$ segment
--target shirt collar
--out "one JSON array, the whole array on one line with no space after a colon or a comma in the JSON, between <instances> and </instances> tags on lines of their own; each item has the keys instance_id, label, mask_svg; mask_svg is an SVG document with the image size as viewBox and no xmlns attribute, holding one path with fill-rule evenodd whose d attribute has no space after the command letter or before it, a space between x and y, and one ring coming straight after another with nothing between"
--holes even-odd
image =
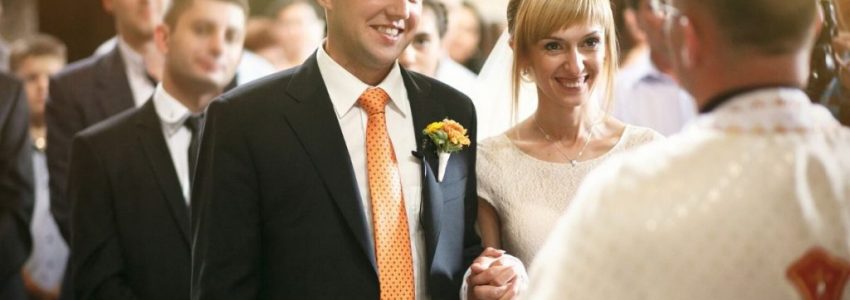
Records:
<instances>
[{"instance_id":1,"label":"shirt collar","mask_svg":"<svg viewBox=\"0 0 850 300\"><path fill-rule=\"evenodd\" d=\"M186 119L191 115L191 111L167 92L164 89L162 84L158 84L155 89L153 99L156 112L163 126L164 131L169 137L175 134L183 126Z\"/></svg>"},{"instance_id":2,"label":"shirt collar","mask_svg":"<svg viewBox=\"0 0 850 300\"><path fill-rule=\"evenodd\" d=\"M358 99L363 92L371 86L363 82L356 77L340 65L326 52L322 46L317 49L317 61L319 69L326 86L333 105L338 118L341 118L350 112L357 103ZM377 86L384 90L390 97L390 108L395 110L400 113L404 117L410 116L410 105L407 99L407 93L398 63L396 62L387 76Z\"/></svg>"},{"instance_id":3,"label":"shirt collar","mask_svg":"<svg viewBox=\"0 0 850 300\"><path fill-rule=\"evenodd\" d=\"M119 36L117 44L119 50L126 68L132 72L142 75L146 75L146 70L143 58L141 54L137 52L124 41L122 37Z\"/></svg>"},{"instance_id":4,"label":"shirt collar","mask_svg":"<svg viewBox=\"0 0 850 300\"><path fill-rule=\"evenodd\" d=\"M779 84L765 84L763 85L748 86L730 90L713 97L708 100L699 111L702 114L711 112L712 111L738 96L747 94L758 90L774 88L784 88L789 90L793 90L797 88Z\"/></svg>"}]
</instances>

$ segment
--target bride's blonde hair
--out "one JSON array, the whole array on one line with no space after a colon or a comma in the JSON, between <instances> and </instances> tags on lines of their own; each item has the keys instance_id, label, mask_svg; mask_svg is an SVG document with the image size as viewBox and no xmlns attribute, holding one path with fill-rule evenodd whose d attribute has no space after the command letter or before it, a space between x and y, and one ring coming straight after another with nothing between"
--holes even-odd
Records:
<instances>
[{"instance_id":1,"label":"bride's blonde hair","mask_svg":"<svg viewBox=\"0 0 850 300\"><path fill-rule=\"evenodd\" d=\"M511 0L508 6L507 17L513 46L514 58L511 77L513 104L513 111L517 112L519 93L519 89L523 75L522 70L526 67L529 54L532 48L538 41L547 37L554 32L565 29L576 24L592 24L601 26L604 30L603 34L605 57L599 76L603 85L595 84L591 93L595 94L601 87L604 96L602 106L603 111L609 111L613 97L614 76L617 72L618 50L614 20L610 0Z\"/></svg>"}]
</instances>

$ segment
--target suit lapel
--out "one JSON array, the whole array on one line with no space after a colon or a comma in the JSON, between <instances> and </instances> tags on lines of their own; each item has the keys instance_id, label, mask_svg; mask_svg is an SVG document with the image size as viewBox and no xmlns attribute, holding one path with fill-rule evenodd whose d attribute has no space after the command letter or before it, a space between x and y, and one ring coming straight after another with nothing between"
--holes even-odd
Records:
<instances>
[{"instance_id":1,"label":"suit lapel","mask_svg":"<svg viewBox=\"0 0 850 300\"><path fill-rule=\"evenodd\" d=\"M417 77L402 69L402 76L404 80L410 102L414 125L414 134L417 138L417 152L413 154L422 160L423 175L422 180L422 202L421 222L425 230L426 250L429 266L431 265L439 239L443 201L442 191L436 179L436 171L438 167L438 161L436 150L430 142L426 140L421 131L430 123L444 119L447 115L442 105L430 98L430 83Z\"/></svg>"},{"instance_id":2,"label":"suit lapel","mask_svg":"<svg viewBox=\"0 0 850 300\"><path fill-rule=\"evenodd\" d=\"M189 211L181 189L177 175L163 135L161 124L156 114L153 101L149 100L146 104L142 106L140 113L137 116L137 126L139 130L139 140L142 145L148 162L155 176L167 205L170 209L176 223L187 246L189 246Z\"/></svg>"},{"instance_id":3,"label":"suit lapel","mask_svg":"<svg viewBox=\"0 0 850 300\"><path fill-rule=\"evenodd\" d=\"M117 46L112 51L98 61L95 77L94 101L98 103L103 113L103 119L123 111L134 107L135 103L132 91L130 87L122 57Z\"/></svg>"},{"instance_id":4,"label":"suit lapel","mask_svg":"<svg viewBox=\"0 0 850 300\"><path fill-rule=\"evenodd\" d=\"M308 153L321 178L355 237L377 272L374 248L370 240L365 215L347 147L323 79L320 73L315 54L298 68L285 91L296 100L284 104L288 106L284 108L285 120L293 130L304 148Z\"/></svg>"}]
</instances>

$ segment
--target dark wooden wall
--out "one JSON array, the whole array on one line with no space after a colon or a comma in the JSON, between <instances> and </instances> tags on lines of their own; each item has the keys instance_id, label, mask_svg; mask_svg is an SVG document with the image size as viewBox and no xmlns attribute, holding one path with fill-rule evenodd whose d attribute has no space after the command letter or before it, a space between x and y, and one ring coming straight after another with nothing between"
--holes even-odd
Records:
<instances>
[{"instance_id":1,"label":"dark wooden wall","mask_svg":"<svg viewBox=\"0 0 850 300\"><path fill-rule=\"evenodd\" d=\"M0 33L6 41L11 42L19 38L31 35L37 32L37 0L0 0L0 5L2 5L2 15L0 15Z\"/></svg>"}]
</instances>

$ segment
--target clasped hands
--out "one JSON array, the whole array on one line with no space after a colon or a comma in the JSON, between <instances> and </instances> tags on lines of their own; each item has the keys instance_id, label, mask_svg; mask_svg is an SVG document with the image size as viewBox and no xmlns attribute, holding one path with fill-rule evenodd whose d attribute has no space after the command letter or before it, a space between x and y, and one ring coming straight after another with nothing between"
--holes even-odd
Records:
<instances>
[{"instance_id":1,"label":"clasped hands","mask_svg":"<svg viewBox=\"0 0 850 300\"><path fill-rule=\"evenodd\" d=\"M474 300L496 299L501 300L514 299L523 290L527 287L528 283L527 275L524 267L521 261L515 257L505 254L505 250L499 250L489 247L484 250L480 256L475 259L470 267L469 274L467 278L467 299Z\"/></svg>"}]
</instances>

